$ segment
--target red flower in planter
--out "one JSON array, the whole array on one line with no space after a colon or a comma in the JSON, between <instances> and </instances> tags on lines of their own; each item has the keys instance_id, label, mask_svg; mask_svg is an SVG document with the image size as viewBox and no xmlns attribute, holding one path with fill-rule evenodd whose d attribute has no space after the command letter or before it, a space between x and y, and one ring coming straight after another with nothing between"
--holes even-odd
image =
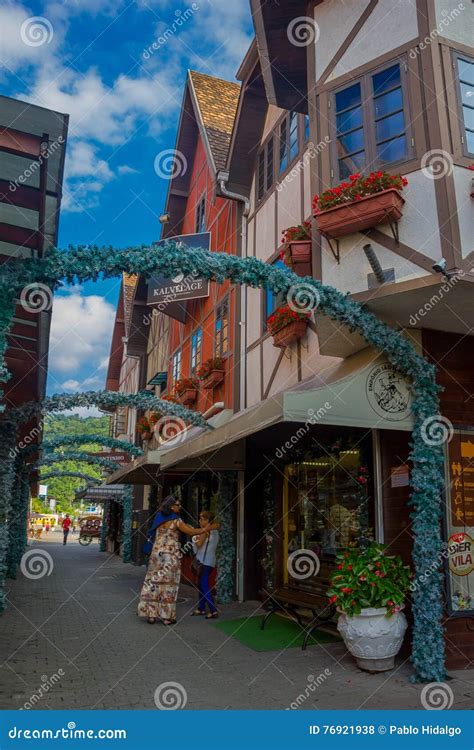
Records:
<instances>
[{"instance_id":1,"label":"red flower in planter","mask_svg":"<svg viewBox=\"0 0 474 750\"><path fill-rule=\"evenodd\" d=\"M197 375L200 380L204 380L215 370L224 370L224 360L220 357L213 357L215 358L210 358L204 362L202 366L197 370Z\"/></svg>"},{"instance_id":2,"label":"red flower in planter","mask_svg":"<svg viewBox=\"0 0 474 750\"><path fill-rule=\"evenodd\" d=\"M408 184L408 180L400 175L391 175L386 172L379 171L373 172L366 176L356 173L349 177L349 182L343 182L337 187L328 189L320 195L314 195L312 206L315 214L342 204L358 201L367 196L375 194L391 188L401 190Z\"/></svg>"},{"instance_id":3,"label":"red flower in planter","mask_svg":"<svg viewBox=\"0 0 474 750\"><path fill-rule=\"evenodd\" d=\"M196 390L198 387L198 380L194 377L189 378L181 378L180 380L176 381L174 389L178 397L182 395L188 390Z\"/></svg>"},{"instance_id":4,"label":"red flower in planter","mask_svg":"<svg viewBox=\"0 0 474 750\"><path fill-rule=\"evenodd\" d=\"M280 260L286 263L291 269L293 266L292 259L291 244L298 242L311 242L311 221L305 221L301 224L290 227L284 230L282 234L282 241L283 247L280 253Z\"/></svg>"},{"instance_id":5,"label":"red flower in planter","mask_svg":"<svg viewBox=\"0 0 474 750\"><path fill-rule=\"evenodd\" d=\"M267 325L270 332L273 335L283 328L296 321L303 320L308 320L310 316L310 313L297 312L288 305L280 306L272 315L270 315L267 320Z\"/></svg>"}]
</instances>

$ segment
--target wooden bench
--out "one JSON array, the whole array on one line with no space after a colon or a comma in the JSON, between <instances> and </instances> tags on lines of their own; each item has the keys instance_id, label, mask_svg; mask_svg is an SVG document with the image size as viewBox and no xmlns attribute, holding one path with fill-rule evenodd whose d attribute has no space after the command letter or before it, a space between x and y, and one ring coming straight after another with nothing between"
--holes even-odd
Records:
<instances>
[{"instance_id":1,"label":"wooden bench","mask_svg":"<svg viewBox=\"0 0 474 750\"><path fill-rule=\"evenodd\" d=\"M328 623L333 617L336 611L335 605L330 603L326 595L327 586L321 581L321 587L314 591L310 592L287 587L282 587L270 592L263 589L261 593L264 599L263 604L268 610L262 619L261 630L264 630L266 623L275 612L284 612L299 624L305 633L302 649L306 650L311 635L321 624ZM300 612L303 608L312 612L312 619L308 622L303 622Z\"/></svg>"}]
</instances>

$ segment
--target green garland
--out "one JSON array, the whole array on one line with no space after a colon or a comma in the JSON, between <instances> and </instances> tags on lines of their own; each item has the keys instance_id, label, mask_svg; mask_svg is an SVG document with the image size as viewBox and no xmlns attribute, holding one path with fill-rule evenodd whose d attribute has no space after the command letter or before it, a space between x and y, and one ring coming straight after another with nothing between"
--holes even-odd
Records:
<instances>
[{"instance_id":1,"label":"green garland","mask_svg":"<svg viewBox=\"0 0 474 750\"><path fill-rule=\"evenodd\" d=\"M14 449L16 445L16 428L14 423L4 417L0 425L0 613L5 609L5 583L8 565L8 552L10 545L9 527L8 523L11 518L11 506L14 487L16 454Z\"/></svg>"},{"instance_id":2,"label":"green garland","mask_svg":"<svg viewBox=\"0 0 474 750\"><path fill-rule=\"evenodd\" d=\"M82 462L100 466L105 469L114 472L117 468L117 464L103 457L82 451L66 451L62 452L55 452L46 454L36 462L35 466L46 466L58 463L64 461L72 460L76 462Z\"/></svg>"},{"instance_id":3,"label":"green garland","mask_svg":"<svg viewBox=\"0 0 474 750\"><path fill-rule=\"evenodd\" d=\"M143 455L143 450L130 442L106 436L98 435L59 435L53 438L45 439L42 444L43 449L47 451L52 451L60 447L64 446L97 445L101 447L106 447L127 453L132 456L139 456Z\"/></svg>"},{"instance_id":4,"label":"green garland","mask_svg":"<svg viewBox=\"0 0 474 750\"><path fill-rule=\"evenodd\" d=\"M442 446L427 446L423 440L422 426L427 418L438 415L439 401L434 366L418 354L410 341L346 295L309 277L302 279L288 269L280 269L253 258L244 259L224 253L215 253L200 249L188 250L169 240L158 250L154 247L135 247L118 250L111 247L72 247L67 253L52 248L43 259L25 259L19 268L17 263L5 263L1 270L0 297L0 355L6 351L6 334L12 325L13 307L11 300L17 298L25 284L34 282L45 283L54 291L63 279L69 283L96 280L100 277L118 276L123 272L140 274L147 277L156 272L171 278L174 274L195 272L206 278L221 282L228 279L233 283L266 289L287 294L290 289L312 289L320 312L361 334L368 344L383 352L394 368L411 380L412 406L414 418L410 458L412 465L411 480L411 500L414 536L413 557L418 585L413 595L413 613L414 619L412 660L415 667L415 679L422 681L443 681L446 675L444 663L442 584L441 576L424 576L425 571L436 569L442 546L440 526L444 460ZM150 408L170 414L170 402L137 408ZM0 379L5 380L8 376L4 364L0 368ZM10 484L6 498L10 497Z\"/></svg>"},{"instance_id":5,"label":"green garland","mask_svg":"<svg viewBox=\"0 0 474 750\"><path fill-rule=\"evenodd\" d=\"M110 501L106 500L103 505L103 513L101 530L100 543L100 551L105 553L106 549L106 543L108 532L108 527L110 507Z\"/></svg>"},{"instance_id":6,"label":"green garland","mask_svg":"<svg viewBox=\"0 0 474 750\"><path fill-rule=\"evenodd\" d=\"M190 424L208 429L213 429L199 412L193 411L173 402L157 398L153 394L144 392L133 394L111 391L89 391L75 394L59 394L46 398L42 402L31 401L8 410L8 417L20 424L42 414L68 410L74 408L95 406L110 409L120 406L127 406L138 409L158 411L163 414L174 416Z\"/></svg>"},{"instance_id":7,"label":"green garland","mask_svg":"<svg viewBox=\"0 0 474 750\"><path fill-rule=\"evenodd\" d=\"M64 470L51 470L41 477L42 481L52 478L68 477L79 478L85 480L88 484L92 484L97 485L101 484L101 480L96 477L93 477L84 473Z\"/></svg>"},{"instance_id":8,"label":"green garland","mask_svg":"<svg viewBox=\"0 0 474 750\"><path fill-rule=\"evenodd\" d=\"M15 461L15 479L12 487L8 529L9 535L9 543L7 555L7 577L16 579L17 569L24 551L26 543L26 521L28 509L29 491L28 478L28 469L26 468L22 457L18 456ZM28 491L25 494L25 483Z\"/></svg>"},{"instance_id":9,"label":"green garland","mask_svg":"<svg viewBox=\"0 0 474 750\"><path fill-rule=\"evenodd\" d=\"M122 502L123 509L122 524L122 558L124 563L128 563L131 561L132 553L132 525L133 503L133 485L127 485L124 491Z\"/></svg>"},{"instance_id":10,"label":"green garland","mask_svg":"<svg viewBox=\"0 0 474 750\"><path fill-rule=\"evenodd\" d=\"M263 540L265 551L261 560L261 564L264 570L265 588L269 593L275 589L275 515L276 507L274 487L274 480L273 471L268 471L264 479L263 494Z\"/></svg>"},{"instance_id":11,"label":"green garland","mask_svg":"<svg viewBox=\"0 0 474 750\"><path fill-rule=\"evenodd\" d=\"M234 572L235 550L234 527L234 504L236 483L235 478L235 472L219 472L219 487L216 514L217 518L220 523L219 542L217 553L217 577L216 588L218 601L222 603L228 603L233 600L234 590Z\"/></svg>"}]
</instances>

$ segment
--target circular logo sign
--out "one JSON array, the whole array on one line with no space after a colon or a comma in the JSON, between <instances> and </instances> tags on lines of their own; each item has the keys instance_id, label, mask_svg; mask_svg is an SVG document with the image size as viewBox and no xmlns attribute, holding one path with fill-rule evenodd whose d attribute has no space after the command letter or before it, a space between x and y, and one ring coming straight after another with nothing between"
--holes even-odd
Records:
<instances>
[{"instance_id":1,"label":"circular logo sign","mask_svg":"<svg viewBox=\"0 0 474 750\"><path fill-rule=\"evenodd\" d=\"M400 421L410 416L411 412L410 406L411 402L411 395L406 382L402 375L396 372L389 363L377 365L370 370L367 380L366 392L369 403L374 411L380 416L389 421Z\"/></svg>"}]
</instances>

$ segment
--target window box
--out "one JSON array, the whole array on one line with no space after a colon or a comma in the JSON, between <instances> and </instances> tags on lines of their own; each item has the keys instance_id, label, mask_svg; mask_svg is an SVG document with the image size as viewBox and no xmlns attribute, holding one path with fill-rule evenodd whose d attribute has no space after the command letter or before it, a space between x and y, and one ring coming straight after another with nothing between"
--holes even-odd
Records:
<instances>
[{"instance_id":1,"label":"window box","mask_svg":"<svg viewBox=\"0 0 474 750\"><path fill-rule=\"evenodd\" d=\"M152 435L153 434L149 431L142 431L140 434L142 440L145 441L145 440L147 441L151 439Z\"/></svg>"},{"instance_id":2,"label":"window box","mask_svg":"<svg viewBox=\"0 0 474 750\"><path fill-rule=\"evenodd\" d=\"M203 388L207 390L211 390L219 385L223 380L225 375L225 371L216 369L211 371L207 377L203 379L202 384L203 382Z\"/></svg>"},{"instance_id":3,"label":"window box","mask_svg":"<svg viewBox=\"0 0 474 750\"><path fill-rule=\"evenodd\" d=\"M175 383L174 396L181 405L189 405L195 403L197 399L198 387L198 381L194 376L189 378L182 378Z\"/></svg>"},{"instance_id":4,"label":"window box","mask_svg":"<svg viewBox=\"0 0 474 750\"><path fill-rule=\"evenodd\" d=\"M197 393L198 393L197 389L190 388L185 390L177 396L178 402L182 405L190 405L196 402L197 398Z\"/></svg>"},{"instance_id":5,"label":"window box","mask_svg":"<svg viewBox=\"0 0 474 750\"><path fill-rule=\"evenodd\" d=\"M298 276L312 276L312 244L310 239L305 241L297 241L289 243L289 252L291 259L291 264L294 271Z\"/></svg>"},{"instance_id":6,"label":"window box","mask_svg":"<svg viewBox=\"0 0 474 750\"><path fill-rule=\"evenodd\" d=\"M276 309L274 313L268 318L267 323L268 328L273 338L273 346L283 348L295 342L303 337L306 332L310 314L306 312L299 312L294 310L287 304Z\"/></svg>"},{"instance_id":7,"label":"window box","mask_svg":"<svg viewBox=\"0 0 474 750\"><path fill-rule=\"evenodd\" d=\"M306 334L307 326L307 320L297 320L290 323L280 329L276 332L272 334L273 338L273 346L280 348L284 348L294 343L302 338Z\"/></svg>"},{"instance_id":8,"label":"window box","mask_svg":"<svg viewBox=\"0 0 474 750\"><path fill-rule=\"evenodd\" d=\"M397 221L402 217L404 200L397 189L391 188L378 193L366 196L357 201L351 203L338 205L316 214L316 221L319 231L330 238L336 238L375 227L381 224Z\"/></svg>"},{"instance_id":9,"label":"window box","mask_svg":"<svg viewBox=\"0 0 474 750\"><path fill-rule=\"evenodd\" d=\"M311 221L306 221L301 224L285 229L282 236L283 248L280 257L297 275L302 276L312 275L312 254L311 231Z\"/></svg>"},{"instance_id":10,"label":"window box","mask_svg":"<svg viewBox=\"0 0 474 750\"><path fill-rule=\"evenodd\" d=\"M223 359L220 357L215 357L209 359L201 366L197 372L200 381L202 382L204 389L211 390L222 382L225 374L224 363Z\"/></svg>"}]
</instances>

